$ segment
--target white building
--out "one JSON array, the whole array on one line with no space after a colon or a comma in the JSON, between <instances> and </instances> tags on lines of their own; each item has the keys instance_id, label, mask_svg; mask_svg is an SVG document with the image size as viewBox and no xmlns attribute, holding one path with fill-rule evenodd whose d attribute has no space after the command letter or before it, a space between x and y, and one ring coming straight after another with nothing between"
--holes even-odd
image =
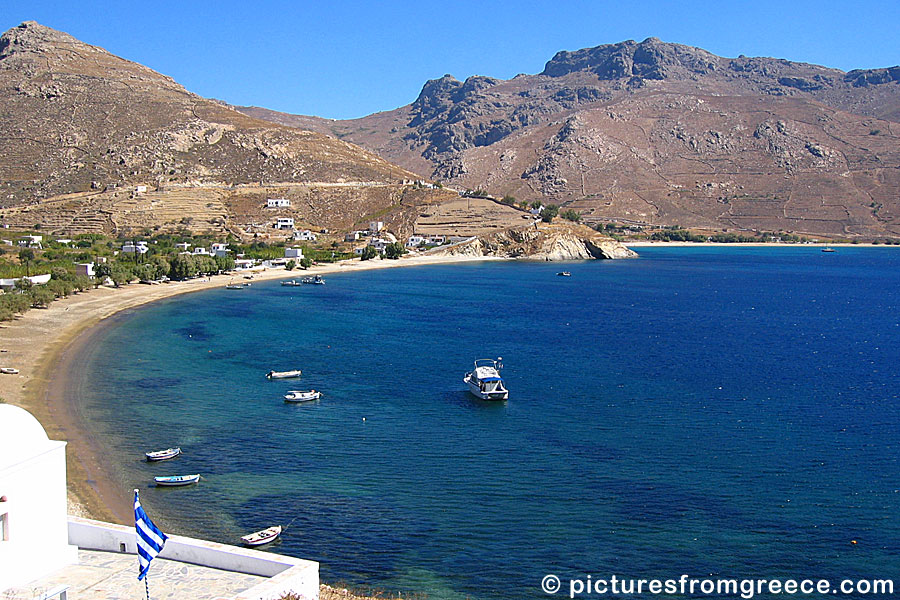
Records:
<instances>
[{"instance_id":1,"label":"white building","mask_svg":"<svg viewBox=\"0 0 900 600\"><path fill-rule=\"evenodd\" d=\"M229 251L226 243L211 243L210 254L219 257L225 257Z\"/></svg>"},{"instance_id":2,"label":"white building","mask_svg":"<svg viewBox=\"0 0 900 600\"><path fill-rule=\"evenodd\" d=\"M412 235L408 240L406 246L410 248L418 247L426 243L426 238L422 236L416 235Z\"/></svg>"},{"instance_id":3,"label":"white building","mask_svg":"<svg viewBox=\"0 0 900 600\"><path fill-rule=\"evenodd\" d=\"M20 246L29 247L42 248L42 242L43 236L39 235L31 235L25 236L19 239L18 244Z\"/></svg>"},{"instance_id":4,"label":"white building","mask_svg":"<svg viewBox=\"0 0 900 600\"><path fill-rule=\"evenodd\" d=\"M426 238L426 244L431 245L442 245L445 241L445 236L433 235Z\"/></svg>"},{"instance_id":5,"label":"white building","mask_svg":"<svg viewBox=\"0 0 900 600\"><path fill-rule=\"evenodd\" d=\"M373 233L377 233L381 231L384 227L384 223L380 221L372 221L369 225L369 232Z\"/></svg>"},{"instance_id":6,"label":"white building","mask_svg":"<svg viewBox=\"0 0 900 600\"><path fill-rule=\"evenodd\" d=\"M267 199L267 208L289 208L291 205L291 200L283 198L279 198L277 199Z\"/></svg>"},{"instance_id":7,"label":"white building","mask_svg":"<svg viewBox=\"0 0 900 600\"><path fill-rule=\"evenodd\" d=\"M235 261L235 269L249 269L255 265L255 261L251 259L237 258Z\"/></svg>"},{"instance_id":8,"label":"white building","mask_svg":"<svg viewBox=\"0 0 900 600\"><path fill-rule=\"evenodd\" d=\"M40 423L26 410L8 404L0 404L0 595L9 588L21 586L61 568L78 562L77 546L69 545L66 493L66 475L65 442L50 440Z\"/></svg>"},{"instance_id":9,"label":"white building","mask_svg":"<svg viewBox=\"0 0 900 600\"><path fill-rule=\"evenodd\" d=\"M142 194L146 193L148 189L146 185L137 185L135 188L134 193L137 194Z\"/></svg>"},{"instance_id":10,"label":"white building","mask_svg":"<svg viewBox=\"0 0 900 600\"><path fill-rule=\"evenodd\" d=\"M130 253L132 254L137 253L142 255L146 253L149 249L145 241L140 241L136 242L129 242L123 245L121 249L123 253Z\"/></svg>"},{"instance_id":11,"label":"white building","mask_svg":"<svg viewBox=\"0 0 900 600\"><path fill-rule=\"evenodd\" d=\"M302 248L290 247L285 247L285 258L302 259L303 257L303 253Z\"/></svg>"},{"instance_id":12,"label":"white building","mask_svg":"<svg viewBox=\"0 0 900 600\"><path fill-rule=\"evenodd\" d=\"M357 241L359 240L360 236L360 232L358 231L352 231L354 232L347 233L344 237L344 241L350 242Z\"/></svg>"},{"instance_id":13,"label":"white building","mask_svg":"<svg viewBox=\"0 0 900 600\"><path fill-rule=\"evenodd\" d=\"M204 247L195 247L193 250L193 255L197 256L198 255L206 256L210 256L210 252Z\"/></svg>"},{"instance_id":14,"label":"white building","mask_svg":"<svg viewBox=\"0 0 900 600\"><path fill-rule=\"evenodd\" d=\"M84 275L90 277L94 277L95 273L94 268L95 266L93 262L89 263L79 263L75 265L76 269L76 274L80 275Z\"/></svg>"},{"instance_id":15,"label":"white building","mask_svg":"<svg viewBox=\"0 0 900 600\"><path fill-rule=\"evenodd\" d=\"M279 217L276 221L275 227L278 229L294 229L294 219L289 217Z\"/></svg>"},{"instance_id":16,"label":"white building","mask_svg":"<svg viewBox=\"0 0 900 600\"><path fill-rule=\"evenodd\" d=\"M303 241L316 241L317 237L312 231L307 229L307 230L298 231L294 231L293 238L294 240Z\"/></svg>"},{"instance_id":17,"label":"white building","mask_svg":"<svg viewBox=\"0 0 900 600\"><path fill-rule=\"evenodd\" d=\"M191 244L187 242L180 242L182 243L177 243L176 242L175 247L183 252L187 251L191 248Z\"/></svg>"}]
</instances>

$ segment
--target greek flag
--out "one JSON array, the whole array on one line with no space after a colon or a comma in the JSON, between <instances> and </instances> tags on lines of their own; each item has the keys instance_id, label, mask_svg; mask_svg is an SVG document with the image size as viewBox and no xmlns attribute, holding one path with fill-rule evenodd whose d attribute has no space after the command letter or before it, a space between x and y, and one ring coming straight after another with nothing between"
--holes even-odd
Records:
<instances>
[{"instance_id":1,"label":"greek flag","mask_svg":"<svg viewBox=\"0 0 900 600\"><path fill-rule=\"evenodd\" d=\"M139 571L138 580L143 579L147 574L150 563L161 551L167 539L166 535L154 525L140 505L137 488L135 489L134 500L135 525L137 537L137 552L139 556Z\"/></svg>"}]
</instances>

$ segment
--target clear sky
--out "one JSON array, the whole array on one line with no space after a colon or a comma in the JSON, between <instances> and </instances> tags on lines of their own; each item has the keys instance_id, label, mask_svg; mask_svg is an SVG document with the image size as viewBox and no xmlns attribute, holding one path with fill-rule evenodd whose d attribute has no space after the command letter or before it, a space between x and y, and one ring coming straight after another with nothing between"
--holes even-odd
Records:
<instances>
[{"instance_id":1,"label":"clear sky","mask_svg":"<svg viewBox=\"0 0 900 600\"><path fill-rule=\"evenodd\" d=\"M408 104L415 99L425 81L449 73L461 80L475 74L507 79L519 73L537 73L556 52L651 37L703 48L721 56L770 56L842 69L889 67L900 63L900 0L841 2L830 0L683 1L471 0L444 2L393 0L372 1L200 0L0 0L0 29L5 30L32 19L174 78L192 92L238 105L255 105L286 112L334 118L352 118Z\"/></svg>"}]
</instances>

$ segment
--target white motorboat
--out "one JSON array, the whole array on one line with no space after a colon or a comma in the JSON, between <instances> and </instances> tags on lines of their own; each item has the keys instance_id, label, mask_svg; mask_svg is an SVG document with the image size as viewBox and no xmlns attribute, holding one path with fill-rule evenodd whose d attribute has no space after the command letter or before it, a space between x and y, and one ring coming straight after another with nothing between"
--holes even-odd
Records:
<instances>
[{"instance_id":1,"label":"white motorboat","mask_svg":"<svg viewBox=\"0 0 900 600\"><path fill-rule=\"evenodd\" d=\"M314 390L305 391L295 390L290 391L284 396L285 402L292 402L294 403L318 400L321 396L321 392Z\"/></svg>"},{"instance_id":2,"label":"white motorboat","mask_svg":"<svg viewBox=\"0 0 900 600\"><path fill-rule=\"evenodd\" d=\"M281 286L299 286L303 285L302 282L295 280L291 279L293 280L283 281L281 282Z\"/></svg>"},{"instance_id":3,"label":"white motorboat","mask_svg":"<svg viewBox=\"0 0 900 600\"><path fill-rule=\"evenodd\" d=\"M147 452L145 454L147 461L159 461L171 459L181 454L182 452L180 446L175 448L170 448L163 450Z\"/></svg>"},{"instance_id":4,"label":"white motorboat","mask_svg":"<svg viewBox=\"0 0 900 600\"><path fill-rule=\"evenodd\" d=\"M199 482L200 474L194 474L192 475L162 476L154 477L154 480L157 486L184 486Z\"/></svg>"},{"instance_id":5,"label":"white motorboat","mask_svg":"<svg viewBox=\"0 0 900 600\"><path fill-rule=\"evenodd\" d=\"M244 289L245 286L242 284L226 284L225 288L228 289Z\"/></svg>"},{"instance_id":6,"label":"white motorboat","mask_svg":"<svg viewBox=\"0 0 900 600\"><path fill-rule=\"evenodd\" d=\"M7 374L18 374L19 370L15 368L9 367L4 367L0 368L0 373Z\"/></svg>"},{"instance_id":7,"label":"white motorboat","mask_svg":"<svg viewBox=\"0 0 900 600\"><path fill-rule=\"evenodd\" d=\"M283 528L279 525L255 532L241 537L243 544L247 546L258 546L272 542L279 537L282 532Z\"/></svg>"},{"instance_id":8,"label":"white motorboat","mask_svg":"<svg viewBox=\"0 0 900 600\"><path fill-rule=\"evenodd\" d=\"M508 391L504 386L499 372L502 368L502 358L497 359L479 359L474 361L474 369L465 375L464 380L472 394L483 400L508 400Z\"/></svg>"},{"instance_id":9,"label":"white motorboat","mask_svg":"<svg viewBox=\"0 0 900 600\"><path fill-rule=\"evenodd\" d=\"M265 375L269 379L279 379L296 378L301 377L302 371L298 369L297 370L281 371L270 371Z\"/></svg>"},{"instance_id":10,"label":"white motorboat","mask_svg":"<svg viewBox=\"0 0 900 600\"><path fill-rule=\"evenodd\" d=\"M558 272L557 275L558 276L570 277L571 276L571 272L567 271L560 271L562 272Z\"/></svg>"}]
</instances>

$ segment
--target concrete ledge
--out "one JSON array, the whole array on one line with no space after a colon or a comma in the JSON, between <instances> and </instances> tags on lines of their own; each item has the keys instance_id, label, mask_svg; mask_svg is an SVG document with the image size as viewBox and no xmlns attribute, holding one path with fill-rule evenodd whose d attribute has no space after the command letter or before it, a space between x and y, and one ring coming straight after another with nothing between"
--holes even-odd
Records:
<instances>
[{"instance_id":1,"label":"concrete ledge","mask_svg":"<svg viewBox=\"0 0 900 600\"><path fill-rule=\"evenodd\" d=\"M258 551L181 536L171 535L159 557L171 560L234 572L267 577L269 580L245 591L234 600L276 600L288 592L293 592L310 600L318 600L319 588L319 564L315 562L272 553ZM85 549L132 554L136 554L136 536L134 528L110 523L70 516L68 522L69 544Z\"/></svg>"}]
</instances>

